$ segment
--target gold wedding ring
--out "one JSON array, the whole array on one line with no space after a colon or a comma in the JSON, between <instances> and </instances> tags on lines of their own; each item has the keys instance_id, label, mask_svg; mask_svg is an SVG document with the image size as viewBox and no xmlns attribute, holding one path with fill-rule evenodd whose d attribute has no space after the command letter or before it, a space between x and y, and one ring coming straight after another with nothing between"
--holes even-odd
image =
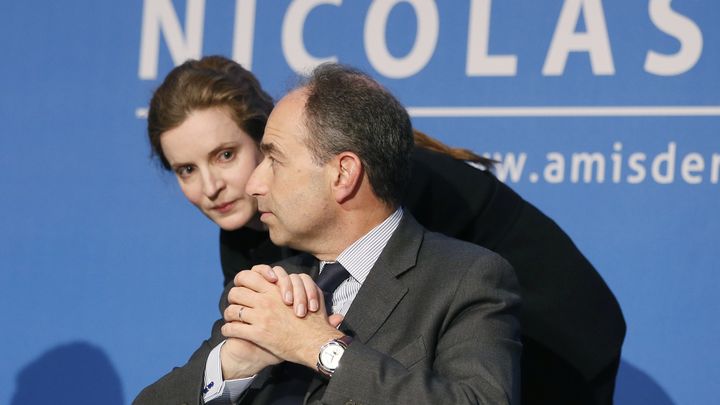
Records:
<instances>
[{"instance_id":1,"label":"gold wedding ring","mask_svg":"<svg viewBox=\"0 0 720 405\"><path fill-rule=\"evenodd\" d=\"M242 319L242 313L245 307L241 306L238 312L238 317L240 322L245 322Z\"/></svg>"}]
</instances>

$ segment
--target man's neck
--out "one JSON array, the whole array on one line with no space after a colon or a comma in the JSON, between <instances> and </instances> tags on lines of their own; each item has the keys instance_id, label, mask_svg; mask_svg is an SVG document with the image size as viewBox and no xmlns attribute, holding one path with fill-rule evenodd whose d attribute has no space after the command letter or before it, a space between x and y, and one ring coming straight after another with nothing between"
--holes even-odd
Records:
<instances>
[{"instance_id":1,"label":"man's neck","mask_svg":"<svg viewBox=\"0 0 720 405\"><path fill-rule=\"evenodd\" d=\"M329 261L333 261L346 249L388 218L397 208L384 205L372 209L360 210L349 212L344 212L333 227L326 233L325 243L318 245L322 247L315 252L308 252L320 260Z\"/></svg>"}]
</instances>

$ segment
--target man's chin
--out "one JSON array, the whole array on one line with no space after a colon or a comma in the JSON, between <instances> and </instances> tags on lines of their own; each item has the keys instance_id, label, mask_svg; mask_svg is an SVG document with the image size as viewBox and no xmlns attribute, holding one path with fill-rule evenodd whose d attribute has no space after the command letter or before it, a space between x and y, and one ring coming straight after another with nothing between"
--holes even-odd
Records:
<instances>
[{"instance_id":1,"label":"man's chin","mask_svg":"<svg viewBox=\"0 0 720 405\"><path fill-rule=\"evenodd\" d=\"M281 246L282 246L286 243L285 239L281 237L278 232L273 230L273 227L270 226L266 224L264 224L269 232L269 236L274 245Z\"/></svg>"},{"instance_id":2,"label":"man's chin","mask_svg":"<svg viewBox=\"0 0 720 405\"><path fill-rule=\"evenodd\" d=\"M289 239L287 234L279 231L276 227L266 224L268 229L270 238L273 244L277 246L285 246L289 247L294 248L292 245L292 241Z\"/></svg>"}]
</instances>

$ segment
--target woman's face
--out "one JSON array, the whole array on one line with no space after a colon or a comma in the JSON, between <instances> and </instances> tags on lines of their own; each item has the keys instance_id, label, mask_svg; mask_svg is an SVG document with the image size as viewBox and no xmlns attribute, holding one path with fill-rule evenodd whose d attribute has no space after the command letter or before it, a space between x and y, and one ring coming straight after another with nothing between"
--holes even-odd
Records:
<instances>
[{"instance_id":1,"label":"woman's face","mask_svg":"<svg viewBox=\"0 0 720 405\"><path fill-rule=\"evenodd\" d=\"M238 127L224 107L193 111L181 125L162 134L160 139L163 152L176 176L182 191L189 201L202 211L206 216L225 230L234 230L244 226L255 219L257 209L256 200L245 193L245 187L249 177L262 158L256 143L251 137Z\"/></svg>"}]
</instances>

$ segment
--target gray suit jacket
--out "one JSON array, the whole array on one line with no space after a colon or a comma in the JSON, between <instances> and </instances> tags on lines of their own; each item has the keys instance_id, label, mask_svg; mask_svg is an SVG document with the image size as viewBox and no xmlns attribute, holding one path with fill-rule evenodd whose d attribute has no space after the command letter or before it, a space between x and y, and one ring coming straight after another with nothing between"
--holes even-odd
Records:
<instances>
[{"instance_id":1,"label":"gray suit jacket","mask_svg":"<svg viewBox=\"0 0 720 405\"><path fill-rule=\"evenodd\" d=\"M517 281L509 264L497 254L478 246L426 231L407 212L358 293L341 328L355 337L330 381L316 375L305 394L306 403L343 404L519 404L521 343L517 315L519 301ZM205 360L211 349L222 340L217 321L212 335L183 367L176 369L140 393L133 404L199 404ZM277 366L260 373L240 403L246 404L271 404L282 378ZM317 273L317 266L305 255L281 263L290 272Z\"/></svg>"}]
</instances>

